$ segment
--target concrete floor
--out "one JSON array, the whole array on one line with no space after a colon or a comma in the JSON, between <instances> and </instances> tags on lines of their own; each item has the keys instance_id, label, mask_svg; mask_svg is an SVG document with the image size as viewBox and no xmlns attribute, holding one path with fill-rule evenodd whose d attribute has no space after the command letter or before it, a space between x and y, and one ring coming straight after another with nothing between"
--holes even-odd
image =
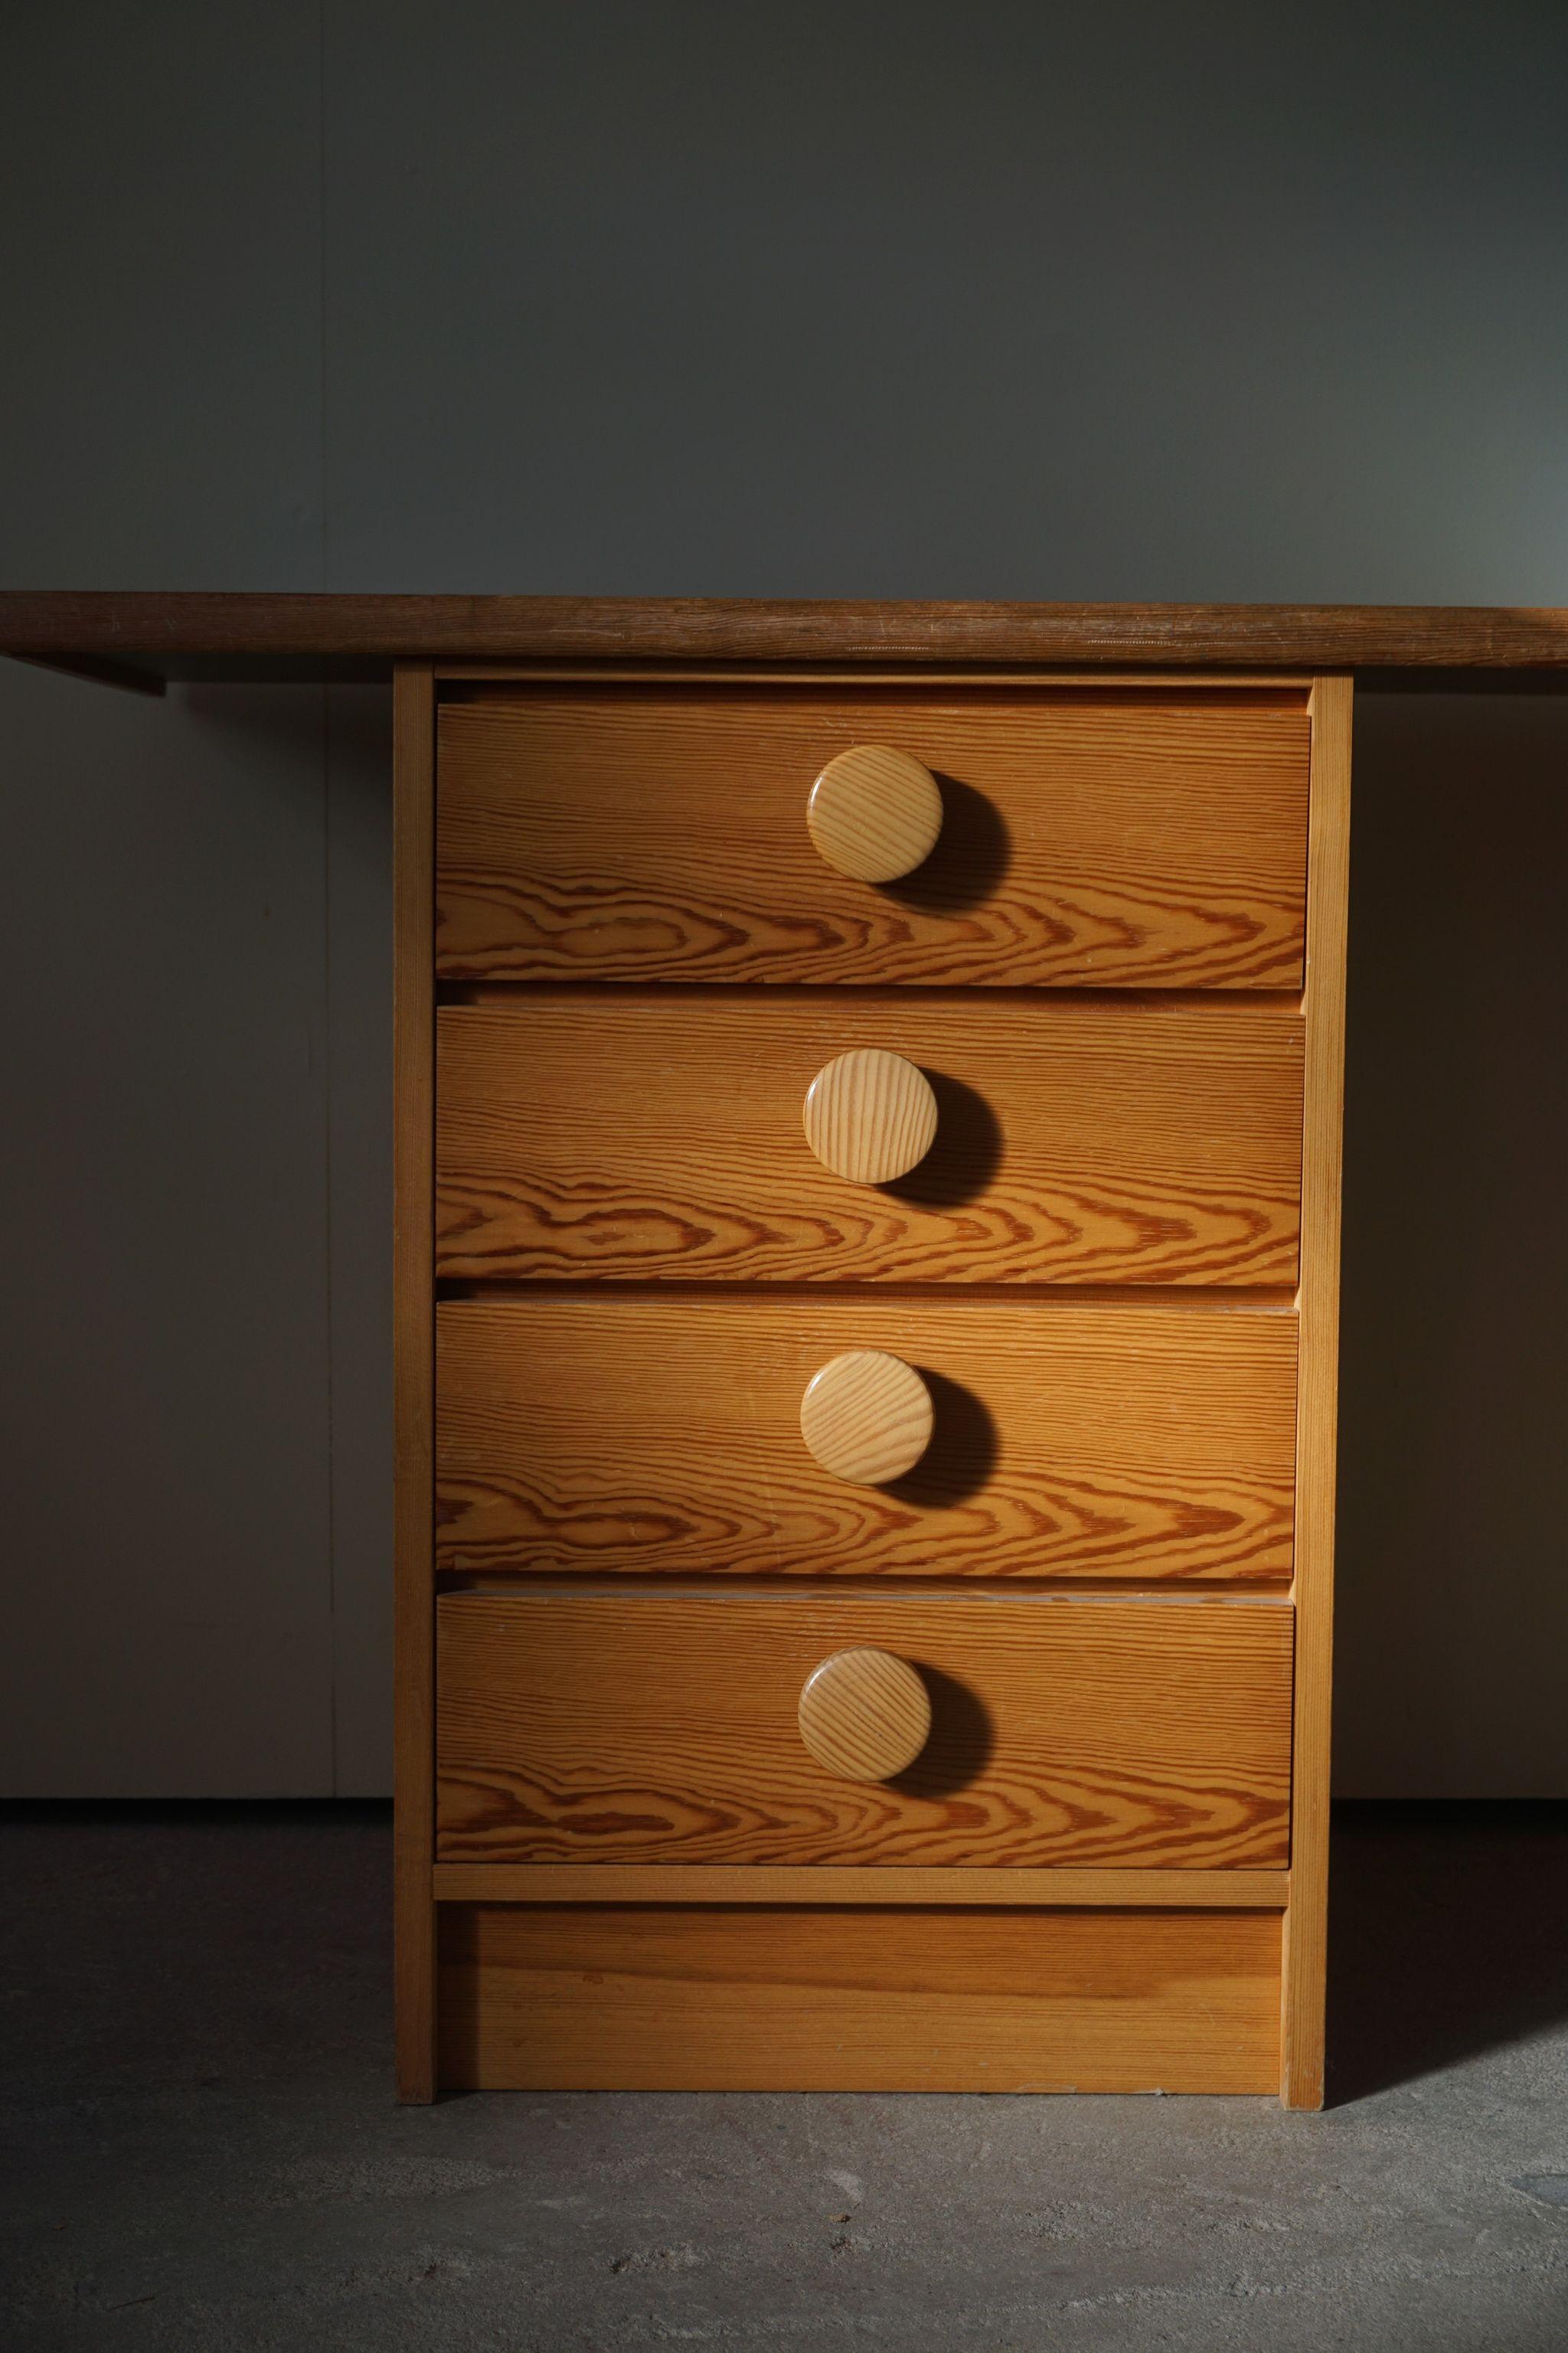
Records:
<instances>
[{"instance_id":1,"label":"concrete floor","mask_svg":"<svg viewBox=\"0 0 1568 2353\"><path fill-rule=\"evenodd\" d=\"M369 1809L21 1813L0 1825L5 2168L0 2342L7 2353L244 2353L447 2348L475 2353L666 2346L944 2348L1373 2348L1384 2353L1562 2353L1568 2345L1568 1809L1357 1809L1337 1833L1332 2006L1335 2105L1321 2117L1286 2116L1263 2100L491 2094L399 2112L389 2094L386 1821Z\"/></svg>"}]
</instances>

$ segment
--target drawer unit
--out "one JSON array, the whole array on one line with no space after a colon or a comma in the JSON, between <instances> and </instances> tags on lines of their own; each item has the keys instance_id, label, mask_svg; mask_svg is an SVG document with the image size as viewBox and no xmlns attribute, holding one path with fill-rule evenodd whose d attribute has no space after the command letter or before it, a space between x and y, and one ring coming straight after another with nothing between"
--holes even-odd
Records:
<instances>
[{"instance_id":1,"label":"drawer unit","mask_svg":"<svg viewBox=\"0 0 1568 2353\"><path fill-rule=\"evenodd\" d=\"M844 682L764 688L621 686L484 691L441 706L437 956L444 977L1237 988L1298 987L1301 972L1310 729L1301 694L971 688L858 687ZM856 751L892 753L896 762L840 768L829 781L837 833L802 822L816 778ZM914 870L872 881L832 865L817 842L855 866L886 870L916 854ZM936 782L930 812L921 807L917 766Z\"/></svg>"},{"instance_id":2,"label":"drawer unit","mask_svg":"<svg viewBox=\"0 0 1568 2353\"><path fill-rule=\"evenodd\" d=\"M1291 1623L1287 1604L1215 1599L1125 1600L1037 1596L593 1592L578 1589L515 1595L447 1594L437 1609L437 1853L442 1861L556 1862L1274 1869L1288 1861ZM930 1722L905 1725L900 1665L923 1690Z\"/></svg>"},{"instance_id":3,"label":"drawer unit","mask_svg":"<svg viewBox=\"0 0 1568 2353\"><path fill-rule=\"evenodd\" d=\"M445 1303L437 1309L436 1567L455 1575L645 1572L670 1575L1208 1581L1284 1579L1290 1574L1296 1395L1296 1317L1280 1309L1059 1304L1046 1301L729 1294L712 1299L537 1293Z\"/></svg>"},{"instance_id":4,"label":"drawer unit","mask_svg":"<svg viewBox=\"0 0 1568 2353\"><path fill-rule=\"evenodd\" d=\"M447 1006L437 1017L437 1267L445 1277L940 1283L1293 1285L1297 1280L1304 1030L1296 1003L951 996L913 991L850 1000L831 993L550 991L518 1003ZM929 1086L934 1136L903 1177L878 1185L824 1166L806 1137L804 1107L820 1074L851 1054L892 1055L911 1087ZM847 1109L848 1142L877 1142L880 1108L873 1099Z\"/></svg>"},{"instance_id":5,"label":"drawer unit","mask_svg":"<svg viewBox=\"0 0 1568 2353\"><path fill-rule=\"evenodd\" d=\"M855 662L838 671L635 675L606 658L582 676L398 670L398 2066L405 2097L448 2086L1265 2090L1303 2107L1321 2100L1339 1155L1350 694L1344 680L952 676Z\"/></svg>"}]
</instances>

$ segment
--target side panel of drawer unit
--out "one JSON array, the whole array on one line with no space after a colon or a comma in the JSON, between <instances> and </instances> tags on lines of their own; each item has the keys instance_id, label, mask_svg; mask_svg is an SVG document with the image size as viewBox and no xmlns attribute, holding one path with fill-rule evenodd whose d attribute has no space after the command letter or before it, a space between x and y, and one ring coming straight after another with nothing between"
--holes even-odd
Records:
<instances>
[{"instance_id":1,"label":"side panel of drawer unit","mask_svg":"<svg viewBox=\"0 0 1568 2353\"><path fill-rule=\"evenodd\" d=\"M513 1594L449 1593L437 1603L437 1858L442 1861L1279 1868L1288 1859L1292 1621L1284 1602L1187 1599L1125 1600L1016 1595L702 1591L694 1594L567 1588ZM796 1718L802 1686L826 1658L859 1646L889 1651L917 1668L931 1699L931 1729L922 1753L891 1782L856 1783L826 1770L806 1749Z\"/></svg>"},{"instance_id":2,"label":"side panel of drawer unit","mask_svg":"<svg viewBox=\"0 0 1568 2353\"><path fill-rule=\"evenodd\" d=\"M1203 691L866 688L850 681L837 687L477 688L440 707L437 962L444 977L1275 988L1301 980L1310 728L1303 694ZM806 798L824 765L858 744L907 752L937 776L944 810L936 847L910 876L879 885L839 874L818 855L806 826Z\"/></svg>"},{"instance_id":3,"label":"side panel of drawer unit","mask_svg":"<svg viewBox=\"0 0 1568 2353\"><path fill-rule=\"evenodd\" d=\"M1268 1913L1054 1912L487 1905L442 1905L439 1973L440 2081L454 2088L1181 2093L1258 2094L1277 2088L1279 2066L1280 1919Z\"/></svg>"},{"instance_id":4,"label":"side panel of drawer unit","mask_svg":"<svg viewBox=\"0 0 1568 2353\"><path fill-rule=\"evenodd\" d=\"M446 1303L437 1310L436 1567L458 1574L656 1571L660 1574L1205 1579L1285 1577L1290 1573L1297 1323L1288 1312L1163 1303L1149 1307L959 1299L731 1294L706 1299L534 1293ZM815 1461L801 1434L802 1393L824 1364L858 1349L886 1352L917 1369L932 1400L931 1438L916 1466L888 1484L852 1484Z\"/></svg>"},{"instance_id":5,"label":"side panel of drawer unit","mask_svg":"<svg viewBox=\"0 0 1568 2353\"><path fill-rule=\"evenodd\" d=\"M1240 1285L1293 1285L1297 1276L1304 1032L1298 1011L1272 1000L1089 1000L902 992L886 998L775 992L551 990L515 1002L449 1006L437 1016L437 1271L444 1276ZM879 1186L836 1175L815 1157L803 1131L803 1103L818 1072L847 1051L883 1048L922 1070L936 1097L936 1141L908 1176Z\"/></svg>"}]
</instances>

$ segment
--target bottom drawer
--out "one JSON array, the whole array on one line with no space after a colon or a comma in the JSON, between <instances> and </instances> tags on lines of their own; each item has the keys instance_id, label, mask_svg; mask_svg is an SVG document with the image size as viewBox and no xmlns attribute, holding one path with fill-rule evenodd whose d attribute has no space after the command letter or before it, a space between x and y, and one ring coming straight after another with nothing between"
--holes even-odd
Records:
<instances>
[{"instance_id":1,"label":"bottom drawer","mask_svg":"<svg viewBox=\"0 0 1568 2353\"><path fill-rule=\"evenodd\" d=\"M1269 1913L1030 1912L444 1905L439 1953L439 2079L447 2088L1271 2093L1279 2089L1280 1920Z\"/></svg>"},{"instance_id":2,"label":"bottom drawer","mask_svg":"<svg viewBox=\"0 0 1568 2353\"><path fill-rule=\"evenodd\" d=\"M1289 1605L1274 1600L1082 1598L1057 1594L721 1590L657 1593L570 1586L513 1594L448 1594L437 1604L437 1856L442 1862L1279 1869L1288 1860L1292 1620ZM797 1713L806 1681L844 1651L876 1651L929 1713L929 1733L913 1761L884 1779L861 1769L858 1686L847 1684L847 1739L809 1749Z\"/></svg>"}]
</instances>

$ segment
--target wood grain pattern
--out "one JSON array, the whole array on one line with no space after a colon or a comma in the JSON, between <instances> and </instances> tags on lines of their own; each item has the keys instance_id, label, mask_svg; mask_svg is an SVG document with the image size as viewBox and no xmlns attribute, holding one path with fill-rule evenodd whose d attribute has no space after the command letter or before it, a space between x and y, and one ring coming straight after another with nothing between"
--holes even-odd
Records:
<instances>
[{"instance_id":1,"label":"wood grain pattern","mask_svg":"<svg viewBox=\"0 0 1568 2353\"><path fill-rule=\"evenodd\" d=\"M803 1105L802 1123L806 1143L818 1161L832 1173L857 1184L887 1185L907 1176L925 1158L935 1140L938 1124L937 1100L925 1075L905 1058L877 1048L860 1048L835 1058L813 1079Z\"/></svg>"},{"instance_id":2,"label":"wood grain pattern","mask_svg":"<svg viewBox=\"0 0 1568 2353\"><path fill-rule=\"evenodd\" d=\"M808 1674L797 1704L797 1722L803 1742L816 1764L835 1778L857 1783L889 1782L915 1764L932 1728L931 1696L917 1669L889 1651L868 1647L856 1647L835 1651Z\"/></svg>"},{"instance_id":3,"label":"wood grain pattern","mask_svg":"<svg viewBox=\"0 0 1568 2353\"><path fill-rule=\"evenodd\" d=\"M1342 1164L1349 846L1352 692L1348 679L1320 679L1315 685L1306 1011L1308 1056L1304 1129L1302 1276L1300 1295L1300 1359L1297 1482L1299 1527L1294 1590L1299 1629L1295 1697L1291 1896L1284 1938L1281 2098L1287 2106L1317 2109L1323 2099Z\"/></svg>"},{"instance_id":4,"label":"wood grain pattern","mask_svg":"<svg viewBox=\"0 0 1568 2353\"><path fill-rule=\"evenodd\" d=\"M441 1906L442 2083L453 2087L584 2089L1256 2093L1272 2089L1278 2074L1279 1918L1267 1913L796 1910Z\"/></svg>"},{"instance_id":5,"label":"wood grain pattern","mask_svg":"<svg viewBox=\"0 0 1568 2353\"><path fill-rule=\"evenodd\" d=\"M0 650L18 656L100 658L172 677L386 677L394 661L862 660L1237 667L1273 670L1561 670L1568 667L1568 609L1539 607L797 600L177 592L0 591Z\"/></svg>"},{"instance_id":6,"label":"wood grain pattern","mask_svg":"<svg viewBox=\"0 0 1568 2353\"><path fill-rule=\"evenodd\" d=\"M941 831L943 812L941 789L927 765L909 753L887 745L855 745L830 759L816 778L807 801L806 824L816 852L836 872L861 881L884 882L907 877L931 855Z\"/></svg>"},{"instance_id":7,"label":"wood grain pattern","mask_svg":"<svg viewBox=\"0 0 1568 2353\"><path fill-rule=\"evenodd\" d=\"M394 696L395 1092L394 1341L395 1345L395 1941L397 2080L400 2098L416 2103L435 2096L435 1925L429 1879L434 1849L434 1630L431 1612L434 1430L433 1131L434 1065L434 688L427 667L400 669Z\"/></svg>"},{"instance_id":8,"label":"wood grain pattern","mask_svg":"<svg viewBox=\"0 0 1568 2353\"><path fill-rule=\"evenodd\" d=\"M1309 735L1303 697L1197 694L881 689L513 689L441 706L438 963L445 977L1138 987L1297 987L1300 975ZM822 861L805 820L808 786L834 755L868 738L940 772L943 809L940 840L919 872L884 887L835 874Z\"/></svg>"},{"instance_id":9,"label":"wood grain pattern","mask_svg":"<svg viewBox=\"0 0 1568 2353\"><path fill-rule=\"evenodd\" d=\"M445 1597L437 1603L437 1852L440 1861L628 1862L1281 1867L1286 1862L1292 1628L1283 1603L1195 1599L1129 1601L953 1593L659 1592L574 1588ZM932 1697L933 1730L918 1763L894 1783L856 1788L823 1774L801 1744L795 1707L807 1674L836 1648L885 1648L918 1667Z\"/></svg>"},{"instance_id":10,"label":"wood grain pattern","mask_svg":"<svg viewBox=\"0 0 1568 2353\"><path fill-rule=\"evenodd\" d=\"M436 1566L472 1576L581 1571L711 1575L1251 1579L1289 1576L1295 1437L1295 1316L1247 1307L1088 1305L1030 1300L706 1294L700 1300L600 1293L446 1302L437 1310L438 1413ZM937 1403L931 1441L917 1469L889 1487L855 1488L815 1463L796 1428L801 1391L825 1360L860 1345L900 1356L921 1369Z\"/></svg>"},{"instance_id":11,"label":"wood grain pattern","mask_svg":"<svg viewBox=\"0 0 1568 2353\"><path fill-rule=\"evenodd\" d=\"M495 1864L437 1863L431 1873L437 1903L624 1904L953 1905L1255 1909L1282 1911L1287 1900L1289 1874L1284 1871L1126 1869L910 1867Z\"/></svg>"},{"instance_id":12,"label":"wood grain pattern","mask_svg":"<svg viewBox=\"0 0 1568 2353\"><path fill-rule=\"evenodd\" d=\"M725 1280L1269 1285L1296 1280L1303 1050L1299 1012L1274 1001L943 997L912 989L878 999L816 992L631 992L558 989L516 1003L446 1007L437 1017L437 1265L445 1276L721 1278ZM834 1176L814 1159L800 1131L800 1107L812 1079L833 1056L865 1045L904 1054L931 1080L940 1109L937 1144L898 1187L874 1189Z\"/></svg>"},{"instance_id":13,"label":"wood grain pattern","mask_svg":"<svg viewBox=\"0 0 1568 2353\"><path fill-rule=\"evenodd\" d=\"M935 1420L931 1393L917 1370L889 1352L857 1348L839 1353L814 1375L803 1396L800 1413L801 1435L810 1455L829 1474L854 1484L878 1486L890 1483L912 1471L930 1445Z\"/></svg>"}]
</instances>

